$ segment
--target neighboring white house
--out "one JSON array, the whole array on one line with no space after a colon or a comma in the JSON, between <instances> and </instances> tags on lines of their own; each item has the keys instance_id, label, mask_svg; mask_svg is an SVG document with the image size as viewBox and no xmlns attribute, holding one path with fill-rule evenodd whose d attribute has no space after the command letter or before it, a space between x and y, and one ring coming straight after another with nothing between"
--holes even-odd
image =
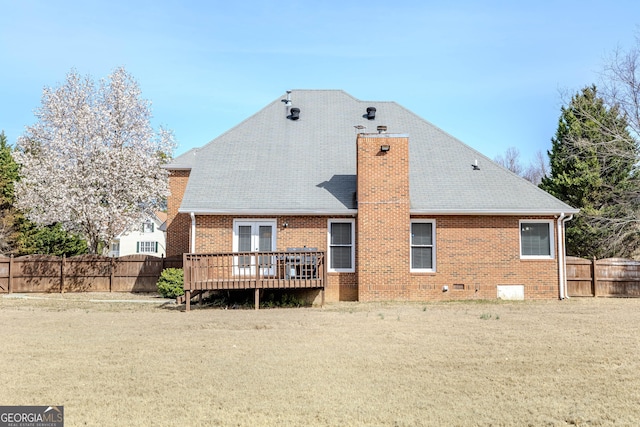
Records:
<instances>
[{"instance_id":1,"label":"neighboring white house","mask_svg":"<svg viewBox=\"0 0 640 427\"><path fill-rule=\"evenodd\" d=\"M157 212L132 229L119 234L112 242L110 247L109 256L114 257L136 254L152 255L159 257L166 257L166 239L165 235L167 214L163 212Z\"/></svg>"}]
</instances>

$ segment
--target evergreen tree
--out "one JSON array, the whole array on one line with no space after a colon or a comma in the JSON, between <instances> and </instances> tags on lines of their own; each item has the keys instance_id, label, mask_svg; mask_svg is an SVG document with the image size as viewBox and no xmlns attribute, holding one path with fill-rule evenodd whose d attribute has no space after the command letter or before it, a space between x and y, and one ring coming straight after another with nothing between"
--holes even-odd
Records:
<instances>
[{"instance_id":1,"label":"evergreen tree","mask_svg":"<svg viewBox=\"0 0 640 427\"><path fill-rule=\"evenodd\" d=\"M637 196L640 186L635 167L638 161L638 145L628 130L628 122L616 106L608 107L598 95L596 86L589 86L573 96L568 106L562 108L557 130L549 153L551 174L543 178L540 187L566 203L581 210L567 226L567 252L571 255L589 257L631 256L638 245L637 222L627 220L637 213Z\"/></svg>"},{"instance_id":2,"label":"evergreen tree","mask_svg":"<svg viewBox=\"0 0 640 427\"><path fill-rule=\"evenodd\" d=\"M16 244L17 233L16 226L17 213L13 207L14 199L14 184L18 177L18 166L11 156L11 148L8 144L4 130L0 134L0 253L4 254L9 253Z\"/></svg>"},{"instance_id":3,"label":"evergreen tree","mask_svg":"<svg viewBox=\"0 0 640 427\"><path fill-rule=\"evenodd\" d=\"M88 253L87 242L78 235L66 232L63 228L60 223L47 226L38 226L22 216L20 217L19 232L17 243L17 253L20 255L37 254L44 254L60 256L72 256Z\"/></svg>"},{"instance_id":4,"label":"evergreen tree","mask_svg":"<svg viewBox=\"0 0 640 427\"><path fill-rule=\"evenodd\" d=\"M87 245L85 241L76 235L65 232L59 223L47 226L38 226L27 220L15 207L14 185L19 179L19 166L12 157L12 149L9 145L4 132L0 132L0 253L5 255L12 254L16 255L39 254L63 255L70 256L87 253Z\"/></svg>"}]
</instances>

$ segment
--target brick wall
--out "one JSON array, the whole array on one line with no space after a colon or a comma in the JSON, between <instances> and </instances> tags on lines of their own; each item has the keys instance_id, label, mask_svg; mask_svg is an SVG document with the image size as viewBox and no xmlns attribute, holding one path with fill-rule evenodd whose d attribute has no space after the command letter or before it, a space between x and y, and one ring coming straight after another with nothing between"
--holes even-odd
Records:
<instances>
[{"instance_id":1,"label":"brick wall","mask_svg":"<svg viewBox=\"0 0 640 427\"><path fill-rule=\"evenodd\" d=\"M292 247L303 247L316 248L321 251L327 251L327 233L328 217L306 216L250 217L236 216L196 215L196 252L201 253L224 252L231 252L233 248L233 219L265 220L276 220L276 233L277 251L284 251ZM327 301L354 301L358 299L358 291L355 273L328 273L325 291L325 297ZM335 219L340 217L331 217Z\"/></svg>"},{"instance_id":2,"label":"brick wall","mask_svg":"<svg viewBox=\"0 0 640 427\"><path fill-rule=\"evenodd\" d=\"M357 262L358 296L360 301L403 299L408 299L409 295L407 291L410 282L409 247L408 239L410 230L409 165L408 138L404 136L397 136L384 134L368 135L360 134L357 139L357 185L358 217L357 224L358 236L356 253ZM389 146L389 151L380 150L382 145Z\"/></svg>"},{"instance_id":3,"label":"brick wall","mask_svg":"<svg viewBox=\"0 0 640 427\"><path fill-rule=\"evenodd\" d=\"M559 299L557 223L553 217L477 216L436 216L432 217L414 217L410 218L435 220L435 272L423 273L410 273L408 250L404 261L389 251L388 243L379 247L380 253L388 256L389 260L378 261L377 270L374 265L370 267L376 273L372 275L362 274L363 267L358 266L359 277L359 301L405 300L422 301L468 299L496 299L498 285L524 285L525 299ZM520 223L521 219L553 219L554 259L520 259ZM386 272L393 271L386 265L393 259L406 270L394 278ZM356 251L361 252L369 242L360 238ZM410 245L410 231L405 231L404 244L408 249ZM375 274L386 276L384 281L376 280ZM443 292L445 286L449 289Z\"/></svg>"},{"instance_id":4,"label":"brick wall","mask_svg":"<svg viewBox=\"0 0 640 427\"><path fill-rule=\"evenodd\" d=\"M325 297L327 301L348 301L395 300L424 301L466 299L495 299L497 295L497 285L525 285L525 299L558 299L557 242L555 238L558 232L554 228L555 257L550 260L520 260L519 233L519 220L524 219L542 219L538 217L490 216L420 216L407 219L429 219L435 221L435 241L436 257L434 273L410 273L409 248L410 228L407 224L395 244L407 248L391 251L388 243L373 249L383 255L376 263L369 262L368 283L361 279L358 287L357 273L328 273ZM275 219L277 226L277 251L284 251L290 247L313 247L327 252L327 217L292 216L250 218L252 219ZM233 237L233 220L248 217L232 216L197 215L196 251L202 253L232 251ZM400 277L395 280L387 274L384 283L376 277L392 270ZM356 252L360 251L361 245L365 244L357 231ZM448 286L448 291L443 293L442 286Z\"/></svg>"},{"instance_id":5,"label":"brick wall","mask_svg":"<svg viewBox=\"0 0 640 427\"><path fill-rule=\"evenodd\" d=\"M166 242L167 257L179 255L189 251L189 237L191 222L189 214L182 213L178 213L190 174L190 170L169 170L169 185L170 195L168 199Z\"/></svg>"},{"instance_id":6,"label":"brick wall","mask_svg":"<svg viewBox=\"0 0 640 427\"><path fill-rule=\"evenodd\" d=\"M475 299L496 299L498 285L524 285L526 299L559 299L557 256L558 252L556 221L554 220L554 245L555 251L553 259L520 259L520 239L519 220L524 219L555 219L551 217L476 216L441 216L427 218L435 220L436 252L435 273L412 273L410 283L402 299L421 301L426 300ZM448 291L443 292L443 286L448 286Z\"/></svg>"}]
</instances>

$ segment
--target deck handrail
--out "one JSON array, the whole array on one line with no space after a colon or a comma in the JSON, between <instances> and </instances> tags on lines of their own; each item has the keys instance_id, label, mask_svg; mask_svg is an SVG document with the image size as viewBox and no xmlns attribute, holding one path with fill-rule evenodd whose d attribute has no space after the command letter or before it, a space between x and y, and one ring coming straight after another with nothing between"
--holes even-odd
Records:
<instances>
[{"instance_id":1,"label":"deck handrail","mask_svg":"<svg viewBox=\"0 0 640 427\"><path fill-rule=\"evenodd\" d=\"M324 251L264 251L260 252L233 252L200 254L196 253L185 253L183 262L185 290L208 289L228 288L225 284L238 289L245 289L259 287L323 287L326 274ZM314 283L300 284L305 281ZM317 286L306 286L312 284Z\"/></svg>"},{"instance_id":2,"label":"deck handrail","mask_svg":"<svg viewBox=\"0 0 640 427\"><path fill-rule=\"evenodd\" d=\"M325 251L312 250L288 251L232 252L203 254L197 253L184 253L183 258L184 286L186 307L189 311L191 295L200 294L205 291L255 289L256 308L259 306L259 289L316 288L321 289L322 303L324 305L324 292L326 273Z\"/></svg>"}]
</instances>

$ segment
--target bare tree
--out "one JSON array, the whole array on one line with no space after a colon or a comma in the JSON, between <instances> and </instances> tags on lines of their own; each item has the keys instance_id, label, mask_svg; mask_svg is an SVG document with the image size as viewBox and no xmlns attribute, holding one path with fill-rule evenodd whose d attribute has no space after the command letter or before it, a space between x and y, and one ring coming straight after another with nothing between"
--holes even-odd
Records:
<instances>
[{"instance_id":1,"label":"bare tree","mask_svg":"<svg viewBox=\"0 0 640 427\"><path fill-rule=\"evenodd\" d=\"M520 154L519 150L515 147L508 147L504 155L497 155L494 159L494 161L512 172L518 175L522 175L523 169L520 160Z\"/></svg>"},{"instance_id":2,"label":"bare tree","mask_svg":"<svg viewBox=\"0 0 640 427\"><path fill-rule=\"evenodd\" d=\"M520 151L515 147L508 147L504 155L497 155L494 159L495 162L503 167L537 185L541 182L542 178L548 174L548 164L545 155L540 151L536 152L536 157L525 168L520 159Z\"/></svg>"},{"instance_id":3,"label":"bare tree","mask_svg":"<svg viewBox=\"0 0 640 427\"><path fill-rule=\"evenodd\" d=\"M524 178L536 185L540 184L543 178L549 174L549 167L547 157L543 152L539 150L536 154L534 158L524 171L522 175Z\"/></svg>"},{"instance_id":4,"label":"bare tree","mask_svg":"<svg viewBox=\"0 0 640 427\"><path fill-rule=\"evenodd\" d=\"M635 46L626 51L617 47L609 57L602 73L600 86L602 95L609 106L616 106L625 117L628 122L629 131L636 140L640 137L640 37L636 35Z\"/></svg>"}]
</instances>

